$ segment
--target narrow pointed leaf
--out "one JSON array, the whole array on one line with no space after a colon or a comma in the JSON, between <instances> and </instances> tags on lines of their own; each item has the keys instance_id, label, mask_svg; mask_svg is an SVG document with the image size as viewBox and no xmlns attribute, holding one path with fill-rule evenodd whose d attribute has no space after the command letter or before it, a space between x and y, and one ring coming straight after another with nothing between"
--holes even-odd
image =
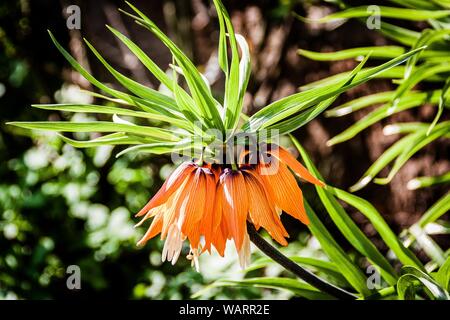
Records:
<instances>
[{"instance_id":1,"label":"narrow pointed leaf","mask_svg":"<svg viewBox=\"0 0 450 320\"><path fill-rule=\"evenodd\" d=\"M159 128L147 127L135 125L118 124L118 123L98 121L86 122L69 122L47 121L42 122L9 122L8 124L28 129L53 131L68 132L123 132L152 137L153 138L171 141L178 141L180 138L173 134L171 131Z\"/></svg>"},{"instance_id":2,"label":"narrow pointed leaf","mask_svg":"<svg viewBox=\"0 0 450 320\"><path fill-rule=\"evenodd\" d=\"M336 199L332 193L328 192L327 188L316 186L316 190L324 206L332 219L342 234L346 237L350 244L354 246L359 252L368 258L381 273L388 283L392 285L396 283L397 277L393 268L386 259L378 250L359 228L346 212ZM305 151L298 141L291 136L291 139L296 147L299 151L309 171L317 178L323 181L323 179Z\"/></svg>"}]
</instances>

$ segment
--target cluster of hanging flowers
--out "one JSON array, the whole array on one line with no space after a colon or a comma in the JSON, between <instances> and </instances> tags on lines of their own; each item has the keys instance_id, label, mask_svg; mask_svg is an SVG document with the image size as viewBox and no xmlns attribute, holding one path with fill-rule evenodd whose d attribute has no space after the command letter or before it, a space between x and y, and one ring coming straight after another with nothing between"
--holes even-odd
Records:
<instances>
[{"instance_id":1,"label":"cluster of hanging flowers","mask_svg":"<svg viewBox=\"0 0 450 320\"><path fill-rule=\"evenodd\" d=\"M222 257L228 240L232 240L239 255L239 260L242 267L248 266L250 258L250 243L247 231L247 222L252 223L257 230L262 227L281 245L287 245L286 237L290 237L279 218L283 211L305 224L309 223L303 203L302 193L292 172L304 180L319 186L325 185L310 174L304 166L300 163L284 148L275 146L264 155L260 156L256 164L250 164L245 161L233 169L227 166L189 161L183 163L173 172L153 198L135 216L143 217L138 226L148 219L153 218L150 227L137 245L143 245L150 239L159 234L165 242L162 254L162 261L168 260L175 264L181 253L184 241L188 240L190 248L188 257L198 270L198 257L205 252L211 252L213 246ZM270 161L263 160L270 157Z\"/></svg>"}]
</instances>

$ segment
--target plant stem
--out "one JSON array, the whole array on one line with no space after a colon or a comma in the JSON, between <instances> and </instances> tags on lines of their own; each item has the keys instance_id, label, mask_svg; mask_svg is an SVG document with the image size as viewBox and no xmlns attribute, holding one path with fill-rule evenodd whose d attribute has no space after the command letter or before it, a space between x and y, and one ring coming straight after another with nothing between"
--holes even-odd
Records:
<instances>
[{"instance_id":1,"label":"plant stem","mask_svg":"<svg viewBox=\"0 0 450 320\"><path fill-rule=\"evenodd\" d=\"M250 239L259 249L287 270L291 272L298 277L321 291L329 294L339 299L346 300L354 300L358 298L357 296L333 285L316 276L316 275L298 265L280 252L260 236L252 224L248 222L247 227Z\"/></svg>"}]
</instances>

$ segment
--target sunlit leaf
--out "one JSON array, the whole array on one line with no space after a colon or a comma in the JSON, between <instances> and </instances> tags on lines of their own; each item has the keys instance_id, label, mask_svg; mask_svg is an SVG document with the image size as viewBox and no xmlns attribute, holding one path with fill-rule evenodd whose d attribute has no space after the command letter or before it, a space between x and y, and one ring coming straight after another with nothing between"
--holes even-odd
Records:
<instances>
[{"instance_id":1,"label":"sunlit leaf","mask_svg":"<svg viewBox=\"0 0 450 320\"><path fill-rule=\"evenodd\" d=\"M336 199L332 193L328 192L327 188L316 186L316 190L323 204L331 218L341 232L347 239L352 246L369 259L374 266L378 269L389 284L393 285L396 283L397 277L393 268L386 259L359 228ZM296 139L292 138L293 143L299 151L309 171L316 177L321 180L323 179L317 169L312 162L305 151ZM374 216L372 220L377 221L382 217ZM378 225L382 225L381 221Z\"/></svg>"},{"instance_id":2,"label":"sunlit leaf","mask_svg":"<svg viewBox=\"0 0 450 320\"><path fill-rule=\"evenodd\" d=\"M419 285L422 286L430 297L430 298L438 300L450 300L449 293L438 285L435 280L428 275L422 271L415 268L411 266L403 266L402 271L403 275L399 279L397 285L397 291L399 296L402 300L406 299L409 300L414 299L415 293L415 287Z\"/></svg>"},{"instance_id":3,"label":"sunlit leaf","mask_svg":"<svg viewBox=\"0 0 450 320\"><path fill-rule=\"evenodd\" d=\"M291 278L263 277L259 278L251 278L240 280L220 280L205 288L207 290L218 287L253 287L283 290L289 291L298 296L313 300L327 300L334 299L333 297L325 293L319 291L310 285L300 281ZM206 291L202 289L202 291L194 295L193 298L197 298Z\"/></svg>"},{"instance_id":4,"label":"sunlit leaf","mask_svg":"<svg viewBox=\"0 0 450 320\"><path fill-rule=\"evenodd\" d=\"M431 19L436 19L446 17L450 15L450 10L422 10L402 8L381 6L377 6L377 10L379 10L380 16L384 18L392 18L416 21ZM338 19L359 18L367 17L373 15L373 11L369 10L369 6L362 6L358 7L354 7L334 13L322 18L312 21L324 23L330 21Z\"/></svg>"},{"instance_id":5,"label":"sunlit leaf","mask_svg":"<svg viewBox=\"0 0 450 320\"><path fill-rule=\"evenodd\" d=\"M121 124L110 122L99 121L85 122L69 122L47 121L42 122L9 122L8 124L28 129L42 130L62 132L122 132L151 137L152 138L170 141L176 141L181 139L178 136L174 135L171 131L159 128L149 127L134 125Z\"/></svg>"},{"instance_id":6,"label":"sunlit leaf","mask_svg":"<svg viewBox=\"0 0 450 320\"><path fill-rule=\"evenodd\" d=\"M348 140L354 137L363 130L387 117L392 115L391 104L387 103L379 107L342 132L338 134L328 141L327 145L331 146ZM439 90L432 93L420 93L408 95L404 97L398 103L394 113L396 113L416 107L421 106L426 103L434 104L438 104L441 94Z\"/></svg>"}]
</instances>

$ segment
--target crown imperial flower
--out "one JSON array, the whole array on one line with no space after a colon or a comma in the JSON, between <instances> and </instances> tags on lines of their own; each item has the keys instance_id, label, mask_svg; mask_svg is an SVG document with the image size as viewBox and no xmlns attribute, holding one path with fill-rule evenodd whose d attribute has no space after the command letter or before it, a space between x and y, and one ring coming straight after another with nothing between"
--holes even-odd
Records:
<instances>
[{"instance_id":1,"label":"crown imperial flower","mask_svg":"<svg viewBox=\"0 0 450 320\"><path fill-rule=\"evenodd\" d=\"M283 211L304 223L309 223L303 204L301 190L289 168L301 178L314 184L323 186L322 182L315 178L285 149L277 146L259 158L266 158L270 155L270 161L261 161L256 164L241 163L237 169L204 163L202 165L190 161L182 163L170 176L151 200L137 213L138 217L143 217L138 226L148 219L153 218L151 225L138 244L142 245L160 233L165 243L161 259L175 263L180 255L183 242L188 240L190 248L189 258L193 260L198 268L198 256L206 251L210 252L213 246L222 257L228 240L232 240L239 255L241 266L245 267L249 263L250 245L246 222L252 223L258 231L262 226L280 245L287 245L286 237L289 236L282 223L280 217Z\"/></svg>"}]
</instances>

